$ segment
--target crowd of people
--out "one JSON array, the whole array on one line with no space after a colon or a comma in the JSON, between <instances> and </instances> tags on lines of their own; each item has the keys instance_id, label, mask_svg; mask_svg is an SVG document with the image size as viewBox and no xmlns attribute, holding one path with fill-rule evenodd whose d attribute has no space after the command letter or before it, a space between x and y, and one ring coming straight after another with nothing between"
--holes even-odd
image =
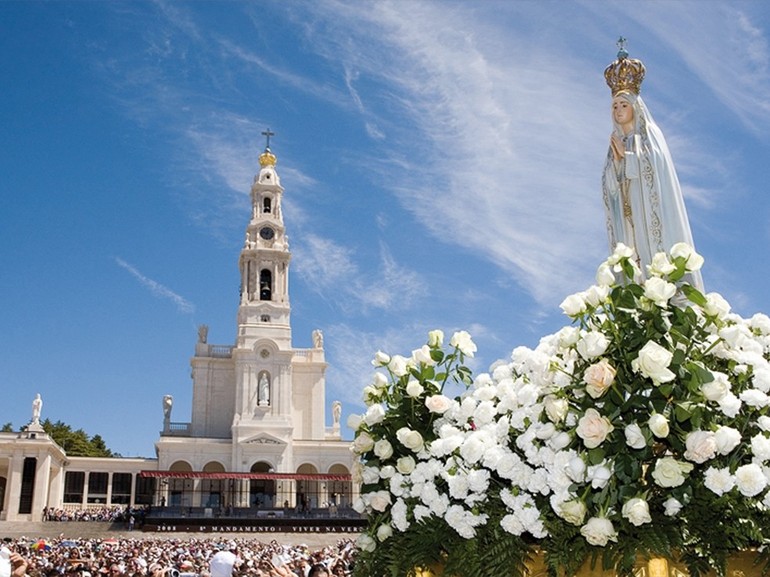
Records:
<instances>
[{"instance_id":1,"label":"crowd of people","mask_svg":"<svg viewBox=\"0 0 770 577\"><path fill-rule=\"evenodd\" d=\"M347 539L313 552L305 545L282 545L275 541L265 543L250 539L215 540L211 539L60 539L31 541L23 537L18 539L5 539L0 552L0 558L9 559L10 572L0 577L291 577L345 577L351 574L355 550L353 542Z\"/></svg>"},{"instance_id":2,"label":"crowd of people","mask_svg":"<svg viewBox=\"0 0 770 577\"><path fill-rule=\"evenodd\" d=\"M112 506L105 506L100 508L78 509L46 508L43 512L43 520L56 522L81 521L116 522L123 521L127 522L131 515L136 517L145 514L143 509L132 510L125 506L117 505Z\"/></svg>"}]
</instances>

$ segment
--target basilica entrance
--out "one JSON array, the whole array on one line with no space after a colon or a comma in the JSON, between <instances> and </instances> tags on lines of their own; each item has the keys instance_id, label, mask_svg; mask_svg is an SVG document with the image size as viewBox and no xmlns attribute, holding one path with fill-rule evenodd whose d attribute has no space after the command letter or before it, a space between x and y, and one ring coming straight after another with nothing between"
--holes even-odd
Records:
<instances>
[{"instance_id":1,"label":"basilica entrance","mask_svg":"<svg viewBox=\"0 0 770 577\"><path fill-rule=\"evenodd\" d=\"M269 509L275 507L275 481L271 479L258 478L249 480L249 503L250 507L260 509ZM268 463L263 462L259 462L254 464L251 468L251 473L270 473L272 469Z\"/></svg>"}]
</instances>

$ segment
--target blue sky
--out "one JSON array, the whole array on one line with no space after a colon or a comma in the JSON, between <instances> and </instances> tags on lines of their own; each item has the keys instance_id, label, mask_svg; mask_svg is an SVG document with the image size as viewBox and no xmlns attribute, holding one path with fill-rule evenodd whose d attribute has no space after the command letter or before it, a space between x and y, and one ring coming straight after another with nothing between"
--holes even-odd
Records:
<instances>
[{"instance_id":1,"label":"blue sky","mask_svg":"<svg viewBox=\"0 0 770 577\"><path fill-rule=\"evenodd\" d=\"M174 395L174 420L189 420L191 397L190 362L199 324L208 323L211 344L234 343L239 277L237 263L249 214L248 193L268 126L276 133L271 142L284 189L284 214L293 253L290 282L294 347L310 347L312 329L323 329L328 363L327 398L343 400L344 415L361 411L360 391L372 375L370 360L375 350L406 354L423 343L428 329L469 330L480 348L473 368L480 372L519 345L531 345L568 322L557 306L567 294L586 288L607 252L600 182L610 129L609 93L601 73L615 56L618 35L627 36L629 53L647 64L644 99L666 135L683 186L697 250L704 255L706 290L719 292L744 316L770 311L770 161L770 4L759 2L552 2L288 1L251 2L0 2L0 185L0 423L26 424L35 393L43 394L43 416L104 436L109 447L127 456L152 456L162 421L162 395Z\"/></svg>"}]
</instances>

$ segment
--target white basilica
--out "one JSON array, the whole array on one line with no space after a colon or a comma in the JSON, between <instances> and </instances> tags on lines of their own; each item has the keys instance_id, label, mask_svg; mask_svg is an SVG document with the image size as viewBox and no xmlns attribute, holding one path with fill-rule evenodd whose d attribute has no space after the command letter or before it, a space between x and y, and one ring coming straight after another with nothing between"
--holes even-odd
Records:
<instances>
[{"instance_id":1,"label":"white basilica","mask_svg":"<svg viewBox=\"0 0 770 577\"><path fill-rule=\"evenodd\" d=\"M199 328L192 365L192 413L189 422L172 420L173 398L163 397L164 416L163 429L155 446L158 459L69 457L39 426L39 409L28 426L20 432L0 433L0 520L39 520L44 509L151 505L157 510L185 509L186 514L259 510L308 511L349 506L358 489L351 484L352 453L340 433L341 404L335 400L329 426L325 412L325 358L322 331L313 331L311 349L293 349L290 317L289 282L290 254L281 207L283 191L276 168L276 156L269 150L269 145L259 157L260 169L251 188L251 212L239 261L241 279L235 343L230 345L209 344L206 325Z\"/></svg>"}]
</instances>

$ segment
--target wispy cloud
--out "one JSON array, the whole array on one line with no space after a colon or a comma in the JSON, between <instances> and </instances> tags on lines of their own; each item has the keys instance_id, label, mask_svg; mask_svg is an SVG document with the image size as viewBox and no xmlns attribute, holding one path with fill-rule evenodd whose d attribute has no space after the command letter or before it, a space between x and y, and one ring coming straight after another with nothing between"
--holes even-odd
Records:
<instances>
[{"instance_id":1,"label":"wispy cloud","mask_svg":"<svg viewBox=\"0 0 770 577\"><path fill-rule=\"evenodd\" d=\"M340 35L330 34L314 38L317 49L344 62L346 84L355 79L384 86L391 106L398 106L410 121L387 127L389 163L373 165L381 170L381 184L390 189L434 236L473 249L509 272L541 302L559 298L576 279L586 280L587 265L604 252L598 186L599 173L608 122L605 108L580 104L599 100L606 95L580 81L590 72L586 64L553 58L553 46L537 47L517 41L515 33L504 37L499 31L486 38L476 37L455 26L458 21L473 21L469 29L485 29L477 11L453 4L451 10L435 3L412 4L407 19L398 3L382 2L359 9L347 3L331 5L341 28L359 30L359 42L333 41ZM372 110L361 91L353 94L361 110ZM393 165L402 164L399 180L392 179ZM543 98L544 85L555 98ZM589 170L593 158L596 170Z\"/></svg>"},{"instance_id":2,"label":"wispy cloud","mask_svg":"<svg viewBox=\"0 0 770 577\"><path fill-rule=\"evenodd\" d=\"M770 125L770 51L768 40L740 7L724 4L709 7L713 12L711 18L703 18L697 4L686 3L667 6L657 5L652 9L663 17L659 18L651 29L664 42L672 45L688 65L728 108L754 133L767 135Z\"/></svg>"},{"instance_id":3,"label":"wispy cloud","mask_svg":"<svg viewBox=\"0 0 770 577\"><path fill-rule=\"evenodd\" d=\"M607 91L593 51L574 51L557 37L537 42L495 22L515 18L522 5L471 5L430 2L411 3L406 18L401 3L384 1L373 4L328 1L313 6L327 26L308 28L315 50L343 66L342 78L365 127L371 120L372 111L379 110L377 124L388 137L381 155L367 167L402 203L438 239L472 249L505 270L541 304L550 304L590 280L592 269L607 251L600 197L600 175L610 126ZM724 4L720 14L707 16L692 3L677 4L675 17L661 15L673 7L661 3L653 5L657 18L628 4L608 11L603 4L579 15L588 22L583 38L586 48L607 42L607 63L612 57L612 38L594 33L604 24L615 26L619 17L629 19L669 44L735 113L763 128L768 121L767 42L748 18ZM690 122L671 131L693 163L682 162L680 172L693 182L684 188L702 211L716 205L723 174L721 153L710 151ZM531 2L522 21L548 20L550 8ZM658 79L677 95L686 87L682 78ZM386 113L397 108L400 125L389 122ZM364 84L378 86L377 95L355 88ZM712 169L707 183L702 166ZM723 16L728 38L722 37ZM400 178L391 178L397 165Z\"/></svg>"},{"instance_id":4,"label":"wispy cloud","mask_svg":"<svg viewBox=\"0 0 770 577\"><path fill-rule=\"evenodd\" d=\"M179 312L185 314L191 314L195 312L195 308L194 304L162 284L146 276L133 266L119 257L115 257L115 262L121 267L126 270L156 297L162 299L167 299L173 302Z\"/></svg>"},{"instance_id":5,"label":"wispy cloud","mask_svg":"<svg viewBox=\"0 0 770 577\"><path fill-rule=\"evenodd\" d=\"M311 233L305 235L301 243L294 247L295 261L295 269L309 287L342 310L350 313L365 311L371 309L388 310L397 305L400 310L407 309L420 297L425 294L425 283L419 274L399 264L383 242L380 246L380 261L374 273L364 273L353 259L353 251L330 240Z\"/></svg>"}]
</instances>

